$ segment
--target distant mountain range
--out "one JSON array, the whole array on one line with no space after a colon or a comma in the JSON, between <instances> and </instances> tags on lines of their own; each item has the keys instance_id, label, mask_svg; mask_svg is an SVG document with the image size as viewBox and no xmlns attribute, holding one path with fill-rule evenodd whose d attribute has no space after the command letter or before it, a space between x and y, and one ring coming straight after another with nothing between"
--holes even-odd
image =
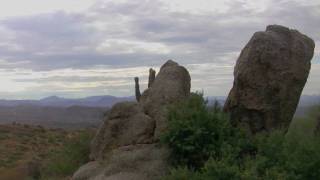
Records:
<instances>
[{"instance_id":1,"label":"distant mountain range","mask_svg":"<svg viewBox=\"0 0 320 180\"><path fill-rule=\"evenodd\" d=\"M28 106L30 105L35 106L39 106L62 107L82 106L91 107L111 107L115 104L119 102L128 101L135 101L135 97L131 96L127 97L119 97L106 95L104 96L93 96L82 98L76 99L64 98L56 96L52 96L48 97L38 100L0 100L0 106L8 107L19 106ZM310 106L320 104L320 95L304 95L300 97L299 107ZM227 98L224 96L208 96L207 98L210 104L217 100L222 106Z\"/></svg>"},{"instance_id":2,"label":"distant mountain range","mask_svg":"<svg viewBox=\"0 0 320 180\"><path fill-rule=\"evenodd\" d=\"M309 106L320 105L320 95L305 95L301 96L299 104L300 108L302 106Z\"/></svg>"},{"instance_id":3,"label":"distant mountain range","mask_svg":"<svg viewBox=\"0 0 320 180\"><path fill-rule=\"evenodd\" d=\"M302 95L300 99L300 101L296 110L295 116L297 117L301 117L305 115L312 106L316 105L320 105L320 95ZM211 96L207 98L209 99L208 100L209 104L213 104L214 102L215 101L219 101L217 102L221 105L225 105L224 104L226 100L226 97L224 96Z\"/></svg>"},{"instance_id":4,"label":"distant mountain range","mask_svg":"<svg viewBox=\"0 0 320 180\"><path fill-rule=\"evenodd\" d=\"M92 96L84 98L74 99L63 98L56 96L52 96L48 97L38 100L0 100L0 106L8 107L21 106L40 106L61 107L81 106L92 107L110 107L114 105L116 103L124 101L131 101L135 100L134 97L118 97L106 95L107 96Z\"/></svg>"},{"instance_id":5,"label":"distant mountain range","mask_svg":"<svg viewBox=\"0 0 320 180\"><path fill-rule=\"evenodd\" d=\"M10 107L0 106L0 124L4 124L17 123L24 124L41 125L45 127L52 128L76 129L83 128L94 127L98 127L102 123L104 114L108 113L108 108L96 107L85 107L81 106L63 107L37 106L29 105L24 106L12 106Z\"/></svg>"},{"instance_id":6,"label":"distant mountain range","mask_svg":"<svg viewBox=\"0 0 320 180\"><path fill-rule=\"evenodd\" d=\"M300 101L295 113L295 117L302 117L306 115L312 106L319 105L320 105L320 95L303 95L302 97L301 95Z\"/></svg>"},{"instance_id":7,"label":"distant mountain range","mask_svg":"<svg viewBox=\"0 0 320 180\"><path fill-rule=\"evenodd\" d=\"M40 100L0 100L0 124L4 124L16 122L17 123L21 123L41 125L48 127L63 128L71 128L73 129L89 127L97 127L102 123L104 114L107 114L109 109L116 103L124 101L135 101L134 97L97 96L95 96L77 99L68 99L55 96L51 96ZM320 96L302 96L296 112L297 117L305 115L312 105L320 104ZM222 107L226 99L224 96L218 96L214 97L207 97L209 105L210 103L211 105L216 99Z\"/></svg>"},{"instance_id":8,"label":"distant mountain range","mask_svg":"<svg viewBox=\"0 0 320 180\"><path fill-rule=\"evenodd\" d=\"M307 107L316 105L320 105L320 95L302 95L300 99L300 101L298 105L300 107ZM223 96L209 96L208 99L209 103L213 103L216 99L222 106L225 102L227 97Z\"/></svg>"},{"instance_id":9,"label":"distant mountain range","mask_svg":"<svg viewBox=\"0 0 320 180\"><path fill-rule=\"evenodd\" d=\"M55 96L52 96L38 100L0 100L0 124L6 124L15 122L18 123L40 125L47 127L54 128L59 128L74 129L92 127L98 127L102 122L104 114L107 114L108 110L116 103L124 101L132 101L136 100L132 97L99 96L85 97L87 98L71 99L63 98Z\"/></svg>"}]
</instances>

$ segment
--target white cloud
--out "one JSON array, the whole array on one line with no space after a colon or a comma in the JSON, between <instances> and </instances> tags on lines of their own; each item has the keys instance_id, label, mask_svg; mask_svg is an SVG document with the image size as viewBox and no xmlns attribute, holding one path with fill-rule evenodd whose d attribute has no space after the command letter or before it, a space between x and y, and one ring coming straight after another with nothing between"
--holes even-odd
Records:
<instances>
[{"instance_id":1,"label":"white cloud","mask_svg":"<svg viewBox=\"0 0 320 180\"><path fill-rule=\"evenodd\" d=\"M125 95L133 95L134 91L133 92L134 84L133 77L140 77L141 90L146 89L147 83L148 67L144 66L127 68L116 68L105 66L99 66L86 69L63 69L47 71L34 71L26 69L12 69L8 71L0 68L0 81L3 85L0 89L0 95L2 94L8 96L9 93L12 98L20 98L25 99L30 98L40 98L54 94L59 94L63 96L77 97L81 96L82 97L90 95L96 95L102 92L108 92L114 95L122 96ZM10 93L17 93L16 97ZM5 62L0 60L0 65ZM34 95L33 92L40 92Z\"/></svg>"},{"instance_id":2,"label":"white cloud","mask_svg":"<svg viewBox=\"0 0 320 180\"><path fill-rule=\"evenodd\" d=\"M0 69L0 80L1 84L0 89L0 94L3 93L4 93L22 92L29 88L33 87L37 84L33 82L21 82L19 83L15 82L12 78L14 77L11 75L15 74L13 72L9 72L5 70ZM0 65L5 62L0 60Z\"/></svg>"},{"instance_id":3,"label":"white cloud","mask_svg":"<svg viewBox=\"0 0 320 180\"><path fill-rule=\"evenodd\" d=\"M61 10L68 12L74 12L83 11L91 6L96 2L93 0L21 0L0 0L0 19L15 16L21 16L38 14L43 13L47 13L56 11Z\"/></svg>"},{"instance_id":4,"label":"white cloud","mask_svg":"<svg viewBox=\"0 0 320 180\"><path fill-rule=\"evenodd\" d=\"M187 12L197 14L202 14L216 12L224 12L228 10L228 2L231 0L214 0L216 1L200 0L195 1L193 0L163 0L160 2L164 2L167 6L170 11L179 12Z\"/></svg>"},{"instance_id":5,"label":"white cloud","mask_svg":"<svg viewBox=\"0 0 320 180\"><path fill-rule=\"evenodd\" d=\"M168 54L171 50L163 44L162 43L150 42L137 41L121 39L107 39L101 44L97 47L97 50L102 53L108 53L106 54L113 53L115 54L120 53L132 53L145 52L159 54L157 53L164 54Z\"/></svg>"}]
</instances>

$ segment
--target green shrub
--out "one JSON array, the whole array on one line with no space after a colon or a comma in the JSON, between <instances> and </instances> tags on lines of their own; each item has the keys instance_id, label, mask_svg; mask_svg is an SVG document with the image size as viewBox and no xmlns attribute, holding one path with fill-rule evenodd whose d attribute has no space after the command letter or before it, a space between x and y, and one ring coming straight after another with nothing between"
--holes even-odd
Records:
<instances>
[{"instance_id":1,"label":"green shrub","mask_svg":"<svg viewBox=\"0 0 320 180\"><path fill-rule=\"evenodd\" d=\"M307 125L300 128L297 122L286 135L283 130L276 130L266 133L261 133L251 137L247 136L241 129L231 126L228 116L221 112L221 108L213 107L208 107L201 94L193 94L189 99L174 106L169 109L168 124L168 130L163 135L161 140L171 149L171 161L173 168L170 174L163 179L168 180L182 180L186 179L197 180L208 180L215 179L219 180L230 179L261 180L278 179L289 180L320 179L320 137L313 136L313 133L306 133L306 131L313 131L314 126L309 125L312 121L306 122L308 119L302 122ZM313 110L309 118L314 118L316 113L320 112L320 108Z\"/></svg>"},{"instance_id":2,"label":"green shrub","mask_svg":"<svg viewBox=\"0 0 320 180\"><path fill-rule=\"evenodd\" d=\"M169 109L168 124L168 130L162 135L162 142L168 144L171 149L173 164L178 165L185 165L189 167L197 168L202 167L209 157L218 157L222 154L221 147L226 141L228 139L236 134L228 121L228 116L215 108L214 112L208 110L207 103L203 98L201 94L193 94L189 99L174 106Z\"/></svg>"},{"instance_id":3,"label":"green shrub","mask_svg":"<svg viewBox=\"0 0 320 180\"><path fill-rule=\"evenodd\" d=\"M320 179L320 156L319 152L320 148L320 137L310 137L306 138L306 137L301 136L298 137L287 139L283 152L286 156L285 167L288 172L290 172L290 179Z\"/></svg>"},{"instance_id":4,"label":"green shrub","mask_svg":"<svg viewBox=\"0 0 320 180\"><path fill-rule=\"evenodd\" d=\"M54 176L61 177L71 175L82 165L89 161L90 146L90 142L92 137L92 133L86 131L82 131L74 137L72 138L66 143L64 145L60 150L54 151L49 154L48 161L44 166L42 170L42 177L46 178L51 177L56 177Z\"/></svg>"},{"instance_id":5,"label":"green shrub","mask_svg":"<svg viewBox=\"0 0 320 180\"><path fill-rule=\"evenodd\" d=\"M198 177L202 180L210 180L214 179L225 180L236 180L240 179L241 176L239 166L235 165L237 164L232 164L227 161L229 160L223 159L221 160L209 159L201 171Z\"/></svg>"},{"instance_id":6,"label":"green shrub","mask_svg":"<svg viewBox=\"0 0 320 180\"><path fill-rule=\"evenodd\" d=\"M190 179L194 180L199 179L198 174L198 173L193 171L186 167L179 167L175 169L171 169L170 175L167 176L162 179L165 180L190 180Z\"/></svg>"},{"instance_id":7,"label":"green shrub","mask_svg":"<svg viewBox=\"0 0 320 180\"><path fill-rule=\"evenodd\" d=\"M246 171L249 172L257 177L261 177L263 179L288 179L292 180L315 179L320 179L320 155L318 152L320 148L320 140L318 137L302 136L300 132L294 136L291 134L290 136L286 136L280 131L275 131L268 134L260 135L256 137L256 145L258 150L256 155L246 162Z\"/></svg>"}]
</instances>

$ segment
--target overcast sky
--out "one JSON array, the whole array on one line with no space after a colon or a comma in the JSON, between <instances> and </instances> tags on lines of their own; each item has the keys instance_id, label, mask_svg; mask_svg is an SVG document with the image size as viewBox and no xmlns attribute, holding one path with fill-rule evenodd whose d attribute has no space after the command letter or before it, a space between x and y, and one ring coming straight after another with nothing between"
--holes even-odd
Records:
<instances>
[{"instance_id":1,"label":"overcast sky","mask_svg":"<svg viewBox=\"0 0 320 180\"><path fill-rule=\"evenodd\" d=\"M203 90L207 96L226 96L231 88L233 79L233 68L240 51L256 31L264 31L267 24L281 24L300 31L314 39L316 46L310 75L303 94L320 94L320 0L314 0L258 0L136 0L0 0L0 99L37 99L52 95L75 98L96 95L132 96L134 92L133 76L140 76L142 91L147 83L148 68L152 67L156 69L168 59L173 59L188 68L192 77L192 90Z\"/></svg>"}]
</instances>

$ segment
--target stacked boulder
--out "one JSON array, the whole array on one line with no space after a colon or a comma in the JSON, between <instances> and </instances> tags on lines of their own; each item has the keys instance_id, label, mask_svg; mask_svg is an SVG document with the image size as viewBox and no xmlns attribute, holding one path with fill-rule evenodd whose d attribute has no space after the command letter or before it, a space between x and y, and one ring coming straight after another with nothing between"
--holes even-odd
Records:
<instances>
[{"instance_id":1,"label":"stacked boulder","mask_svg":"<svg viewBox=\"0 0 320 180\"><path fill-rule=\"evenodd\" d=\"M234 71L234 82L224 107L225 111L230 112L232 122L249 130L252 134L262 131L269 131L275 128L282 128L287 129L292 119L294 114L309 73L315 45L313 40L297 31L278 25L269 25L264 32L256 32L242 51L237 61Z\"/></svg>"},{"instance_id":2,"label":"stacked boulder","mask_svg":"<svg viewBox=\"0 0 320 180\"><path fill-rule=\"evenodd\" d=\"M188 71L182 66L171 60L169 60L162 66L158 75L154 78L156 72L150 69L149 88L142 93L141 97L137 98L138 102L125 102L119 103L113 106L107 118L101 126L92 142L90 157L92 161L81 167L74 175L72 179L77 180L148 180L159 179L168 172L168 167L167 161L168 151L166 148L159 145L158 140L160 134L166 127L166 107L171 104L184 99L190 95L190 83L191 79Z\"/></svg>"}]
</instances>

